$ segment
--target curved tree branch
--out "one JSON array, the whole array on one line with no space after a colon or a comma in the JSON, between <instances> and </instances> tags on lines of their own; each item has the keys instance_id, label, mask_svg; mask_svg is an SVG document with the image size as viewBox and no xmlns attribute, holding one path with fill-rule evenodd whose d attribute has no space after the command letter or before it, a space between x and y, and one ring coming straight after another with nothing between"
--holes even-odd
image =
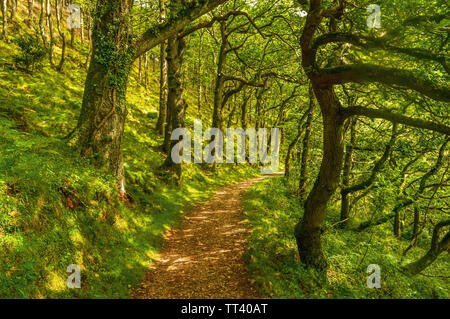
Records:
<instances>
[{"instance_id":1,"label":"curved tree branch","mask_svg":"<svg viewBox=\"0 0 450 319\"><path fill-rule=\"evenodd\" d=\"M322 85L326 86L329 85L349 83L360 83L375 82L408 88L423 94L437 101L450 102L450 88L447 86L442 86L425 78L419 77L412 71L380 66L371 64L354 64L320 70L316 76L316 80Z\"/></svg>"},{"instance_id":2,"label":"curved tree branch","mask_svg":"<svg viewBox=\"0 0 450 319\"><path fill-rule=\"evenodd\" d=\"M167 21L161 24L158 24L150 28L138 39L133 44L135 51L134 60L152 48L156 46L170 37L175 35L190 23L205 14L211 11L220 5L228 1L229 0L197 0L190 3Z\"/></svg>"},{"instance_id":3,"label":"curved tree branch","mask_svg":"<svg viewBox=\"0 0 450 319\"><path fill-rule=\"evenodd\" d=\"M365 116L371 118L385 119L391 122L429 130L441 133L446 135L450 135L450 126L438 123L412 118L385 110L383 110L368 108L357 106L352 107L344 108L340 110L341 115L345 118L352 116Z\"/></svg>"},{"instance_id":4,"label":"curved tree branch","mask_svg":"<svg viewBox=\"0 0 450 319\"><path fill-rule=\"evenodd\" d=\"M427 50L419 48L406 48L395 46L390 44L383 38L376 38L353 34L351 33L329 33L318 37L312 44L312 48L315 52L320 46L332 43L348 43L365 49L382 50L403 54L419 59L433 61L441 64L448 74L450 73L450 69L446 62L446 59L444 55L434 54Z\"/></svg>"}]
</instances>

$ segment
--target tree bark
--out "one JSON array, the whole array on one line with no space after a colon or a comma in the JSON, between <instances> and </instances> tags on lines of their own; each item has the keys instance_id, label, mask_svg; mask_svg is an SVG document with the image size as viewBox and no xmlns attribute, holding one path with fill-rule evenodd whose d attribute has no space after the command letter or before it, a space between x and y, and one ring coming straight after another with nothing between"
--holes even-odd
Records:
<instances>
[{"instance_id":1,"label":"tree bark","mask_svg":"<svg viewBox=\"0 0 450 319\"><path fill-rule=\"evenodd\" d=\"M5 41L7 41L7 31L8 27L7 22L8 24L7 9L7 0L1 0L2 19L2 36Z\"/></svg>"},{"instance_id":2,"label":"tree bark","mask_svg":"<svg viewBox=\"0 0 450 319\"><path fill-rule=\"evenodd\" d=\"M226 21L221 21L220 27L221 37L221 45L218 54L217 73L214 91L214 105L212 125L214 129L215 128L222 130L223 122L223 109L222 111L224 92L225 83L226 81L224 75L224 67L226 63L227 57L228 35L227 30L227 26Z\"/></svg>"},{"instance_id":3,"label":"tree bark","mask_svg":"<svg viewBox=\"0 0 450 319\"><path fill-rule=\"evenodd\" d=\"M41 7L39 19L39 29L40 35L45 46L47 45L47 38L45 32L44 22L45 12L45 5L44 0L40 0L40 7Z\"/></svg>"},{"instance_id":4,"label":"tree bark","mask_svg":"<svg viewBox=\"0 0 450 319\"><path fill-rule=\"evenodd\" d=\"M125 194L125 183L122 150L122 142L125 120L127 112L126 101L126 91L128 79L132 63L132 53L130 49L131 35L131 29L126 21L131 13L133 1L122 1L118 6L113 0L102 4L98 3L95 14L96 19L93 35L93 51L85 84L82 108L78 124L71 137L71 143L78 147L82 155L94 158L97 165L101 167L105 167L116 176L120 194Z\"/></svg>"},{"instance_id":5,"label":"tree bark","mask_svg":"<svg viewBox=\"0 0 450 319\"><path fill-rule=\"evenodd\" d=\"M344 162L343 174L342 183L345 188L349 187L350 181L350 175L352 167L352 160L353 150L355 145L356 133L356 126L357 122L356 119L351 119L350 126L350 143L346 147L345 157ZM350 202L349 204L348 192L341 192L341 215L340 219L341 223L341 227L345 227L349 218L349 210Z\"/></svg>"},{"instance_id":6,"label":"tree bark","mask_svg":"<svg viewBox=\"0 0 450 319\"><path fill-rule=\"evenodd\" d=\"M342 166L344 149L343 144L344 137L343 120L339 114L340 103L332 87L317 87L313 81L312 86L322 111L323 123L323 158L319 174L313 187L304 205L304 215L295 228L295 235L301 261L307 265L312 267L324 274L328 266L322 250L321 239L321 233L324 220L326 213L327 204L330 198L336 190L339 184L340 173Z\"/></svg>"},{"instance_id":7,"label":"tree bark","mask_svg":"<svg viewBox=\"0 0 450 319\"><path fill-rule=\"evenodd\" d=\"M159 113L157 122L156 129L162 136L165 136L165 128L167 124L167 111L166 113L167 105L167 85L168 69L166 57L167 57L167 41L165 41L160 44L160 84L159 107ZM166 13L165 0L159 0L159 4L160 16L161 20L165 19Z\"/></svg>"},{"instance_id":8,"label":"tree bark","mask_svg":"<svg viewBox=\"0 0 450 319\"><path fill-rule=\"evenodd\" d=\"M59 0L55 0L55 10L57 25L57 29L59 34L61 38L62 45L62 49L61 58L59 63L57 67L57 72L62 72L63 66L65 61L66 47L66 38L64 30L61 27L61 21L63 17L63 1Z\"/></svg>"},{"instance_id":9,"label":"tree bark","mask_svg":"<svg viewBox=\"0 0 450 319\"><path fill-rule=\"evenodd\" d=\"M168 91L167 85L168 69L167 62L166 58L167 42L163 42L160 46L160 84L159 107L159 114L156 128L163 137L165 134L165 128L167 124L167 110L166 112L167 104L167 97Z\"/></svg>"},{"instance_id":10,"label":"tree bark","mask_svg":"<svg viewBox=\"0 0 450 319\"><path fill-rule=\"evenodd\" d=\"M169 139L173 129L184 127L185 122L185 113L187 106L187 104L183 96L182 69L183 61L183 57L186 45L183 38L172 38L168 40L167 53L168 75L168 96L167 100L170 117L168 119L171 123L171 129L168 133ZM171 156L170 151L177 141L169 141L168 155L163 167L168 168L176 173L179 185L181 183L182 171L182 164L173 163Z\"/></svg>"},{"instance_id":11,"label":"tree bark","mask_svg":"<svg viewBox=\"0 0 450 319\"><path fill-rule=\"evenodd\" d=\"M11 9L10 22L12 22L15 18L17 10L18 2L18 0L11 0Z\"/></svg>"},{"instance_id":12,"label":"tree bark","mask_svg":"<svg viewBox=\"0 0 450 319\"><path fill-rule=\"evenodd\" d=\"M205 0L193 2L189 5L174 6L174 12L166 22L154 25L135 41L132 40L132 18L131 13L134 0L105 0L97 2L94 15L94 27L92 35L92 53L85 83L85 88L82 107L77 127L69 136L71 144L80 150L82 155L94 157L96 165L106 169L116 176L120 194L125 194L125 184L122 151L122 143L126 114L126 91L129 75L134 61L149 50L169 38L174 36L188 24L202 15L212 10L228 0Z\"/></svg>"},{"instance_id":13,"label":"tree bark","mask_svg":"<svg viewBox=\"0 0 450 319\"><path fill-rule=\"evenodd\" d=\"M53 51L54 45L54 39L53 24L51 16L51 0L46 0L46 19L49 30L49 61L52 66L54 64L53 60L54 50Z\"/></svg>"},{"instance_id":14,"label":"tree bark","mask_svg":"<svg viewBox=\"0 0 450 319\"><path fill-rule=\"evenodd\" d=\"M28 16L27 24L30 28L31 27L34 21L33 14L33 12L34 0L27 0Z\"/></svg>"},{"instance_id":15,"label":"tree bark","mask_svg":"<svg viewBox=\"0 0 450 319\"><path fill-rule=\"evenodd\" d=\"M303 138L302 145L301 162L299 184L299 196L301 201L304 202L306 198L307 171L308 164L309 158L309 147L313 121L314 114L315 100L314 94L312 86L310 86L309 93L309 97L310 101L309 108L307 112L307 120L305 126L305 133Z\"/></svg>"},{"instance_id":16,"label":"tree bark","mask_svg":"<svg viewBox=\"0 0 450 319\"><path fill-rule=\"evenodd\" d=\"M302 131L302 123L303 122L299 121L298 129L298 133L297 134L289 145L287 151L285 162L285 178L287 182L290 176L290 161L292 152L294 148L300 139Z\"/></svg>"}]
</instances>

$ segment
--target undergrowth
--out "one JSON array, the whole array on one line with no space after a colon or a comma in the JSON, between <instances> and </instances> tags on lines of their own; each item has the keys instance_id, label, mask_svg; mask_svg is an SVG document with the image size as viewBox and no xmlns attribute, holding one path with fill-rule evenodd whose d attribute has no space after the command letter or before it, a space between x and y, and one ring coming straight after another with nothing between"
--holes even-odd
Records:
<instances>
[{"instance_id":1,"label":"undergrowth","mask_svg":"<svg viewBox=\"0 0 450 319\"><path fill-rule=\"evenodd\" d=\"M252 279L263 296L275 298L422 298L449 298L450 294L449 280L447 276L450 263L449 254L444 254L428 269L421 275L411 277L401 272L400 267L404 263L413 261L424 255L429 247L430 238L425 233L423 240L402 259L402 252L409 244L408 240L399 241L393 237L391 224L380 225L365 232L357 232L351 228L344 230L332 226L339 220L339 209L332 204L328 208L323 239L323 248L328 260L329 268L325 286L312 270L305 268L299 261L295 239L293 234L294 226L303 214L303 209L297 197L293 196L292 191L286 187L282 177L262 181L249 190L244 199L244 209L251 233L249 240L249 251L245 254ZM370 274L366 272L369 264L378 264L381 269L381 289L368 288L366 282Z\"/></svg>"},{"instance_id":2,"label":"undergrowth","mask_svg":"<svg viewBox=\"0 0 450 319\"><path fill-rule=\"evenodd\" d=\"M247 166L223 165L213 172L200 165L184 165L183 185L179 188L163 180L159 168L165 159L159 147L163 141L155 131L159 89L156 72L151 74L148 90L132 78L128 94L129 112L125 134L124 155L129 200L125 202L118 199L114 180L109 173L96 168L66 145L64 138L76 124L81 107L84 80L86 75L85 64L88 48L78 42L74 50L70 49L62 74L46 64L39 72L30 74L15 68L13 60L19 48L12 43L6 44L2 41L0 45L0 298L129 298L132 290L138 286L149 266L158 256L162 243L163 233L176 226L192 205L206 200L218 187L256 174L256 170ZM70 264L78 264L82 272L81 289L68 289L65 283L69 274L65 271ZM188 117L196 118L197 114L190 112ZM187 91L188 102L194 100Z\"/></svg>"}]
</instances>

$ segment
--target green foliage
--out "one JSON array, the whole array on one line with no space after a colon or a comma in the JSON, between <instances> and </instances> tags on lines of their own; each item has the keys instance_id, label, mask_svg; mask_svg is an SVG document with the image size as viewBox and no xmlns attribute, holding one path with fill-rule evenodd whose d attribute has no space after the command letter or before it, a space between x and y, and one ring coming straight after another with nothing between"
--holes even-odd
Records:
<instances>
[{"instance_id":1,"label":"green foliage","mask_svg":"<svg viewBox=\"0 0 450 319\"><path fill-rule=\"evenodd\" d=\"M124 139L124 154L129 202L118 201L115 180L110 174L94 167L65 144L63 139L76 124L80 109L86 71L78 66L86 57L73 49L67 62L68 74L62 74L45 65L40 72L30 75L17 70L0 70L0 298L130 298L133 288L137 288L152 262L157 259L163 242L163 234L169 229L176 226L192 205L206 200L216 188L237 180L255 175L255 170L246 166L223 166L213 174L196 165L185 165L183 186L179 188L167 184L160 178L158 170L164 159L158 148L162 141L154 131L157 100L157 74L150 74L152 87L147 91L133 80L127 100L129 112ZM82 289L70 289L66 288L67 268L71 264L78 264L82 272ZM15 46L0 42L0 65L7 64L15 52ZM193 96L187 91L187 98L191 101Z\"/></svg>"},{"instance_id":2,"label":"green foliage","mask_svg":"<svg viewBox=\"0 0 450 319\"><path fill-rule=\"evenodd\" d=\"M249 244L250 248L246 256L252 278L263 296L277 298L448 298L450 292L448 281L444 278L450 265L449 255L443 255L433 265L433 269L427 271L432 277L418 276L410 277L401 272L399 266L406 261L401 259L401 252L408 245L408 241L401 242L393 238L390 225L382 225L367 232L359 232L334 228L327 230L323 236L323 246L329 260L328 281L324 286L313 270L307 269L299 262L293 230L296 223L302 215L303 210L298 200L285 185L282 177L263 181L255 185L246 195L244 201L244 213L249 222L251 232ZM381 289L369 289L365 283L369 275L366 270L369 264L378 264L381 269ZM326 227L334 224L339 217L339 210L334 206L329 206L327 214ZM420 257L427 251L427 245L413 249L407 260L411 261Z\"/></svg>"},{"instance_id":3,"label":"green foliage","mask_svg":"<svg viewBox=\"0 0 450 319\"><path fill-rule=\"evenodd\" d=\"M13 40L14 43L19 47L19 51L14 58L15 63L20 67L24 68L26 71L31 72L42 68L42 63L48 51L42 43L38 37L28 34L22 36Z\"/></svg>"}]
</instances>

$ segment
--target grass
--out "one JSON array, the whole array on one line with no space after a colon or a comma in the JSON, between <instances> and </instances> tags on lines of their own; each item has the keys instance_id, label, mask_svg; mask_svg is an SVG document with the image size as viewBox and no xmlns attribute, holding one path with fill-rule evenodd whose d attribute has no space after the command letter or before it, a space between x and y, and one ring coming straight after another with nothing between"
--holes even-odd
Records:
<instances>
[{"instance_id":1,"label":"grass","mask_svg":"<svg viewBox=\"0 0 450 319\"><path fill-rule=\"evenodd\" d=\"M402 252L410 242L406 240L399 241L393 238L392 231L389 223L375 227L366 232L356 232L352 229L344 230L333 228L327 230L323 236L323 247L329 262L328 281L324 286L313 272L303 267L299 262L293 230L296 223L301 217L303 210L298 200L286 186L282 177L265 180L256 184L244 197L244 210L250 226L249 250L246 255L252 279L263 296L277 298L449 298L450 294L449 278L418 276L409 277L400 271L400 265L417 259L425 253L430 241L429 234L423 234L424 240L402 260ZM450 263L449 254L443 254L425 273L431 276L447 276ZM366 271L369 264L378 264L381 269L381 289L368 289L366 282L369 275ZM339 209L330 204L327 214L326 227L335 224L339 219Z\"/></svg>"},{"instance_id":2,"label":"grass","mask_svg":"<svg viewBox=\"0 0 450 319\"><path fill-rule=\"evenodd\" d=\"M256 170L247 166L222 165L214 174L200 165L185 165L182 188L173 187L158 178L158 170L165 156L158 150L162 140L154 131L158 101L158 89L157 74L151 74L150 88L146 90L132 78L128 94L129 114L125 134L124 151L127 185L131 200L128 204L118 200L114 180L108 173L96 168L66 145L63 139L75 125L80 109L86 72L83 66L86 56L87 48L78 42L75 50L69 50L64 73L59 73L46 64L41 71L28 74L14 68L13 61L17 46L0 41L0 298L129 298L132 289L138 286L149 266L158 256L163 240L162 234L177 225L192 205L205 201L218 187L256 174ZM70 264L78 264L82 271L82 289L68 289L65 284L69 274L65 271ZM189 118L197 118L195 111L190 111ZM187 91L188 101L193 100Z\"/></svg>"}]
</instances>

